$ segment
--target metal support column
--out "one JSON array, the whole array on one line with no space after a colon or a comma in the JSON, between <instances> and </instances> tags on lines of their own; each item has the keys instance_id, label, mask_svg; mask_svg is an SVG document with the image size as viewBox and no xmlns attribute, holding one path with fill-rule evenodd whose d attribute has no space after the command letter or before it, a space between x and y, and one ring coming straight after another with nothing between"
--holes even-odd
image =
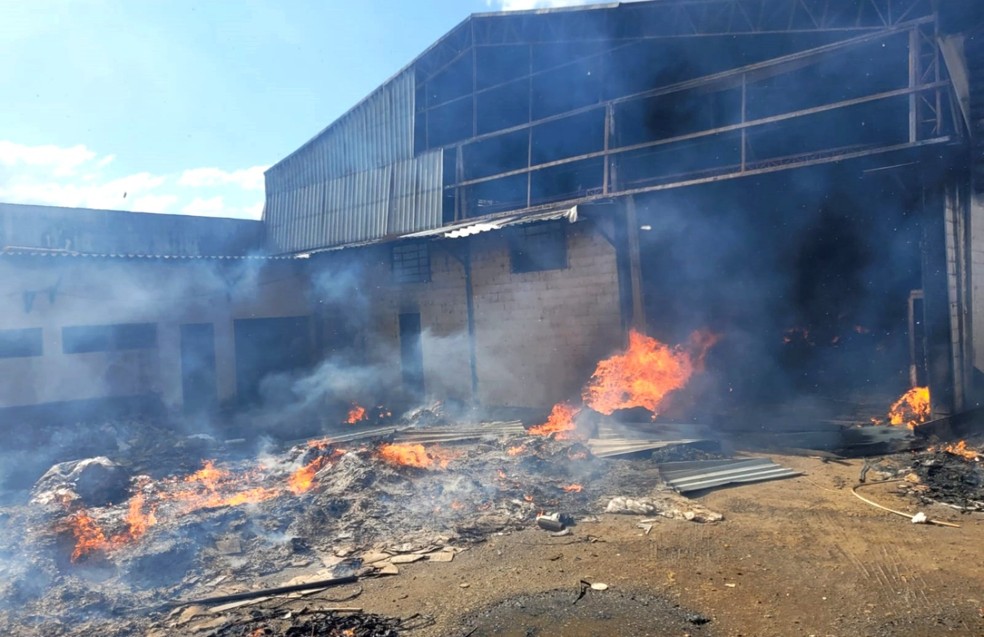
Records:
<instances>
[{"instance_id":1,"label":"metal support column","mask_svg":"<svg viewBox=\"0 0 984 637\"><path fill-rule=\"evenodd\" d=\"M644 302L642 291L641 261L639 237L639 226L636 207L635 198L630 196L626 199L625 210L627 241L631 286L632 309L631 327L639 331L646 331L646 322Z\"/></svg>"}]
</instances>

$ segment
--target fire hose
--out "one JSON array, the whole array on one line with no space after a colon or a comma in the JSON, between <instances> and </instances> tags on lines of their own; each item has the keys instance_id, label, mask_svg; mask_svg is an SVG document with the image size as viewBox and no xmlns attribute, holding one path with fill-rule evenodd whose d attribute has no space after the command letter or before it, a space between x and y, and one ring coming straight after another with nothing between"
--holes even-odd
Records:
<instances>
[{"instance_id":1,"label":"fire hose","mask_svg":"<svg viewBox=\"0 0 984 637\"><path fill-rule=\"evenodd\" d=\"M862 496L857 491L860 487L887 483L900 482L900 479L891 479L882 481L869 483L860 483L852 488L852 492L856 497L870 505L882 510L904 517L912 521L915 516L907 513L884 506ZM929 519L925 521L932 524L954 528L960 528L960 525L948 522L933 519Z\"/></svg>"}]
</instances>

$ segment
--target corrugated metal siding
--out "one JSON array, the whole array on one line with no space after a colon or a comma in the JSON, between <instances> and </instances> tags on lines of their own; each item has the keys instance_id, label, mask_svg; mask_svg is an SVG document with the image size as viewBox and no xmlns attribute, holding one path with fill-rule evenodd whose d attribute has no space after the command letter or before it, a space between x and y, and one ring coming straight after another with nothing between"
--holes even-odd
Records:
<instances>
[{"instance_id":1,"label":"corrugated metal siding","mask_svg":"<svg viewBox=\"0 0 984 637\"><path fill-rule=\"evenodd\" d=\"M436 227L441 224L442 152L438 150L413 157L414 77L412 70L407 70L376 91L309 143L267 171L265 220L271 249L277 252L293 252L363 241Z\"/></svg>"},{"instance_id":2,"label":"corrugated metal siding","mask_svg":"<svg viewBox=\"0 0 984 637\"><path fill-rule=\"evenodd\" d=\"M438 227L441 223L442 177L442 150L435 150L411 159L314 184L285 192L269 194L267 204L270 241L275 252L293 252L376 239L390 235L402 234Z\"/></svg>"}]
</instances>

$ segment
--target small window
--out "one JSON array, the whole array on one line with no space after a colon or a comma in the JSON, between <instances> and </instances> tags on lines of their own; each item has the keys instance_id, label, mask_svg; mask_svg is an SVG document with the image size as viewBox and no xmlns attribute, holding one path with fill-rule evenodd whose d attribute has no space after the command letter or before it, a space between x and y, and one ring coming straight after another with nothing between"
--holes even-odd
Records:
<instances>
[{"instance_id":1,"label":"small window","mask_svg":"<svg viewBox=\"0 0 984 637\"><path fill-rule=\"evenodd\" d=\"M398 283L425 283L430 281L430 263L428 245L424 243L410 243L392 246L392 270L394 281Z\"/></svg>"},{"instance_id":2,"label":"small window","mask_svg":"<svg viewBox=\"0 0 984 637\"><path fill-rule=\"evenodd\" d=\"M42 356L42 328L28 328L26 329L16 329L0 330L0 358L13 358Z\"/></svg>"},{"instance_id":3,"label":"small window","mask_svg":"<svg viewBox=\"0 0 984 637\"><path fill-rule=\"evenodd\" d=\"M65 327L62 332L63 352L68 354L137 349L147 349L156 347L157 343L156 325L151 323L125 324Z\"/></svg>"},{"instance_id":4,"label":"small window","mask_svg":"<svg viewBox=\"0 0 984 637\"><path fill-rule=\"evenodd\" d=\"M565 221L532 224L519 229L510 237L510 256L512 272L516 273L531 272L555 269L562 269L567 267L567 259Z\"/></svg>"}]
</instances>

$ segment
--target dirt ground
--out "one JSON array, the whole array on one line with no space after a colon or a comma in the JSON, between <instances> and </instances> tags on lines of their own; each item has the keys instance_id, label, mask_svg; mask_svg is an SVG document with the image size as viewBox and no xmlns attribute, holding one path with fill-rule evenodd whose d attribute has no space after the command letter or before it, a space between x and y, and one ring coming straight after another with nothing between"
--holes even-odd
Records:
<instances>
[{"instance_id":1,"label":"dirt ground","mask_svg":"<svg viewBox=\"0 0 984 637\"><path fill-rule=\"evenodd\" d=\"M535 529L494 537L463 552L449 563L402 564L399 576L365 581L357 604L368 612L404 616L419 612L435 617L436 625L412 633L424 637L500 634L533 635L652 635L872 637L893 636L984 635L984 514L963 514L941 505L924 509L929 517L959 523L961 529L912 524L903 518L876 509L853 497L849 488L856 483L862 462L823 463L813 458L770 456L778 462L806 472L806 476L717 490L700 497L701 503L725 515L725 521L714 525L660 519L647 535L635 525L641 517L605 514L597 522L578 523L572 536L556 537ZM575 600L581 579L609 584L608 591L587 591L592 609L605 609L605 595L611 599L612 612L565 622L564 605L554 605L553 611L530 609L531 596L562 590ZM654 612L652 626L641 627L636 617L620 616L626 600L657 599L711 621L704 624L657 621L661 613ZM869 486L864 495L883 504L915 513L915 504L899 496L893 484ZM504 615L503 608L515 608L513 627ZM536 613L554 616L530 619Z\"/></svg>"}]
</instances>

